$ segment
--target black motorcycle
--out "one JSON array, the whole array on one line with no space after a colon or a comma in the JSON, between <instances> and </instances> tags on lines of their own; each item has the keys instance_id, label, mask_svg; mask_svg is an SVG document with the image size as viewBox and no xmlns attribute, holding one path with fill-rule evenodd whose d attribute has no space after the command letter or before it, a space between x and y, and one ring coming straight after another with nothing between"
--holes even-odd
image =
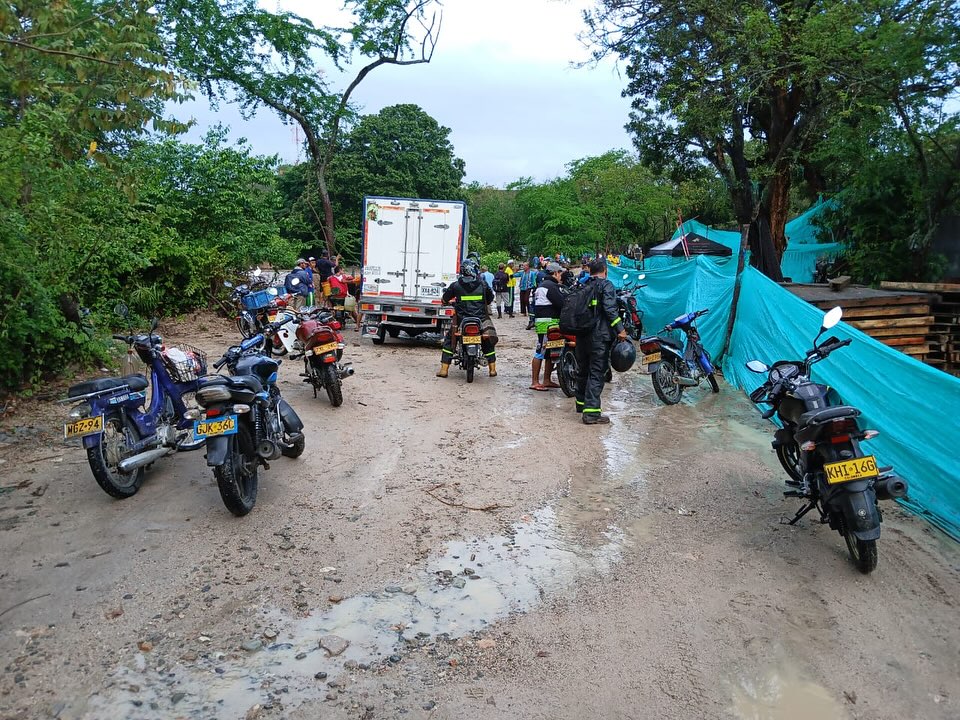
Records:
<instances>
[{"instance_id":1,"label":"black motorcycle","mask_svg":"<svg viewBox=\"0 0 960 720\"><path fill-rule=\"evenodd\" d=\"M454 362L463 368L466 374L467 383L473 383L475 370L479 366L485 366L487 361L482 351L482 338L483 328L481 319L474 317L464 317L460 322L455 335Z\"/></svg>"},{"instance_id":2,"label":"black motorcycle","mask_svg":"<svg viewBox=\"0 0 960 720\"><path fill-rule=\"evenodd\" d=\"M643 312L639 310L635 292L647 285L636 282L632 284L624 284L617 292L617 310L622 322L622 326L632 340L639 340L643 332L642 320ZM639 274L635 280L639 281L645 279L645 274ZM623 278L625 282L629 276L625 273Z\"/></svg>"},{"instance_id":3,"label":"black motorcycle","mask_svg":"<svg viewBox=\"0 0 960 720\"><path fill-rule=\"evenodd\" d=\"M305 446L302 421L281 395L277 384L279 361L260 354L265 336L257 335L228 349L214 367L218 369L227 364L231 376L213 375L202 377L195 398L203 411L198 411L194 426L194 437L206 439L207 464L212 467L222 499L228 510L239 517L249 513L255 505L258 489L258 471L260 464L269 469L267 461L283 456L295 458L303 453ZM277 322L266 327L267 334L277 331Z\"/></svg>"},{"instance_id":4,"label":"black motorcycle","mask_svg":"<svg viewBox=\"0 0 960 720\"><path fill-rule=\"evenodd\" d=\"M843 311L838 307L827 313L812 348L803 360L780 360L771 367L752 359L746 367L753 372L769 374L766 382L750 394L752 402L772 405L763 414L764 418L778 417L784 426L777 430L772 445L780 462L788 474L786 497L798 497L807 501L788 524L794 525L815 507L819 512L821 523L827 524L844 538L850 557L859 571L867 575L876 568L878 558L876 542L880 535L881 514L877 501L906 497L907 483L891 472L891 468L878 468L875 456L864 454L859 443L877 437L878 431L861 429L857 419L861 413L857 408L843 404L836 392L827 386L813 382L810 377L811 366L852 341L830 337L821 345L817 344L821 336L840 321Z\"/></svg>"}]
</instances>

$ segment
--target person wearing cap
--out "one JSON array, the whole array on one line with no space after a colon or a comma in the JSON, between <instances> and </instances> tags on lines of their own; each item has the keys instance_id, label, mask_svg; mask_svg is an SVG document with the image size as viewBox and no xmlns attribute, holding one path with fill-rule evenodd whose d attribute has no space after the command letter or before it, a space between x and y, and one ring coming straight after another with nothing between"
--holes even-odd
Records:
<instances>
[{"instance_id":1,"label":"person wearing cap","mask_svg":"<svg viewBox=\"0 0 960 720\"><path fill-rule=\"evenodd\" d=\"M533 356L532 365L532 382L530 389L541 391L561 387L550 379L554 364L546 355L544 345L546 335L551 325L557 325L564 300L559 284L563 269L558 263L550 262L546 269L548 275L534 291L534 309L537 335L538 339ZM543 366L543 382L540 381L540 372Z\"/></svg>"},{"instance_id":2,"label":"person wearing cap","mask_svg":"<svg viewBox=\"0 0 960 720\"><path fill-rule=\"evenodd\" d=\"M298 309L304 305L309 295L312 291L312 279L306 269L308 265L307 259L299 258L296 262L296 266L285 278L284 285L286 292L292 296L291 304L294 309Z\"/></svg>"},{"instance_id":3,"label":"person wearing cap","mask_svg":"<svg viewBox=\"0 0 960 720\"><path fill-rule=\"evenodd\" d=\"M509 278L507 285L508 296L507 301L506 312L510 318L514 318L514 306L517 281L515 277L514 260L509 259L505 271Z\"/></svg>"}]
</instances>

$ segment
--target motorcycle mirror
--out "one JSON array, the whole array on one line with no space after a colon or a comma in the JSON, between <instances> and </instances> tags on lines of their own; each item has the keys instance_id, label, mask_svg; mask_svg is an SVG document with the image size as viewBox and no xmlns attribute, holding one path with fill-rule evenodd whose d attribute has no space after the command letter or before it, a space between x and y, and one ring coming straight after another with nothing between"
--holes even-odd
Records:
<instances>
[{"instance_id":1,"label":"motorcycle mirror","mask_svg":"<svg viewBox=\"0 0 960 720\"><path fill-rule=\"evenodd\" d=\"M126 304L122 302L120 302L115 305L114 309L114 313L119 316L125 318L129 315L129 310Z\"/></svg>"},{"instance_id":2,"label":"motorcycle mirror","mask_svg":"<svg viewBox=\"0 0 960 720\"><path fill-rule=\"evenodd\" d=\"M156 330L159 325L159 319L158 317L154 317L151 322L150 331L151 333Z\"/></svg>"},{"instance_id":3,"label":"motorcycle mirror","mask_svg":"<svg viewBox=\"0 0 960 720\"><path fill-rule=\"evenodd\" d=\"M229 288L233 288L234 286L232 282L228 281L224 281L223 284L225 287Z\"/></svg>"},{"instance_id":4,"label":"motorcycle mirror","mask_svg":"<svg viewBox=\"0 0 960 720\"><path fill-rule=\"evenodd\" d=\"M765 373L769 371L769 367L764 363L760 361L756 360L752 360L746 363L746 367L752 372L757 373Z\"/></svg>"},{"instance_id":5,"label":"motorcycle mirror","mask_svg":"<svg viewBox=\"0 0 960 720\"><path fill-rule=\"evenodd\" d=\"M838 306L833 308L825 314L822 324L821 333L828 329L831 329L839 323L843 315L843 311L841 307Z\"/></svg>"}]
</instances>

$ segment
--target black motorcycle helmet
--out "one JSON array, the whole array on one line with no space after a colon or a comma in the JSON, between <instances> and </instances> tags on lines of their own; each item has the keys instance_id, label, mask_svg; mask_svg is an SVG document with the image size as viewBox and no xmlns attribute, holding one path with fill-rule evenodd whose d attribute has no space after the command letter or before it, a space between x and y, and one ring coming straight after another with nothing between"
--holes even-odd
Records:
<instances>
[{"instance_id":1,"label":"black motorcycle helmet","mask_svg":"<svg viewBox=\"0 0 960 720\"><path fill-rule=\"evenodd\" d=\"M636 359L636 348L629 339L625 339L616 343L611 350L611 356L610 360L612 368L618 372L625 372L631 368L634 364Z\"/></svg>"},{"instance_id":2,"label":"black motorcycle helmet","mask_svg":"<svg viewBox=\"0 0 960 720\"><path fill-rule=\"evenodd\" d=\"M473 280L477 278L479 273L479 268L475 260L468 258L461 264L459 275L460 278L466 280Z\"/></svg>"}]
</instances>

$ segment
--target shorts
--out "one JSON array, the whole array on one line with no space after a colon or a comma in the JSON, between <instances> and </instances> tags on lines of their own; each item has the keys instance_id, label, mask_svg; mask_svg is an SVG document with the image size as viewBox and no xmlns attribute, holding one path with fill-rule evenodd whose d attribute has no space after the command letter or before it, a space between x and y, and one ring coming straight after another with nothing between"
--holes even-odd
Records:
<instances>
[{"instance_id":1,"label":"shorts","mask_svg":"<svg viewBox=\"0 0 960 720\"><path fill-rule=\"evenodd\" d=\"M509 292L495 292L495 305L499 307L505 306L510 304L510 296Z\"/></svg>"},{"instance_id":2,"label":"shorts","mask_svg":"<svg viewBox=\"0 0 960 720\"><path fill-rule=\"evenodd\" d=\"M546 333L551 325L557 325L559 321L554 318L536 318L535 322L535 326L537 334L542 336Z\"/></svg>"}]
</instances>

